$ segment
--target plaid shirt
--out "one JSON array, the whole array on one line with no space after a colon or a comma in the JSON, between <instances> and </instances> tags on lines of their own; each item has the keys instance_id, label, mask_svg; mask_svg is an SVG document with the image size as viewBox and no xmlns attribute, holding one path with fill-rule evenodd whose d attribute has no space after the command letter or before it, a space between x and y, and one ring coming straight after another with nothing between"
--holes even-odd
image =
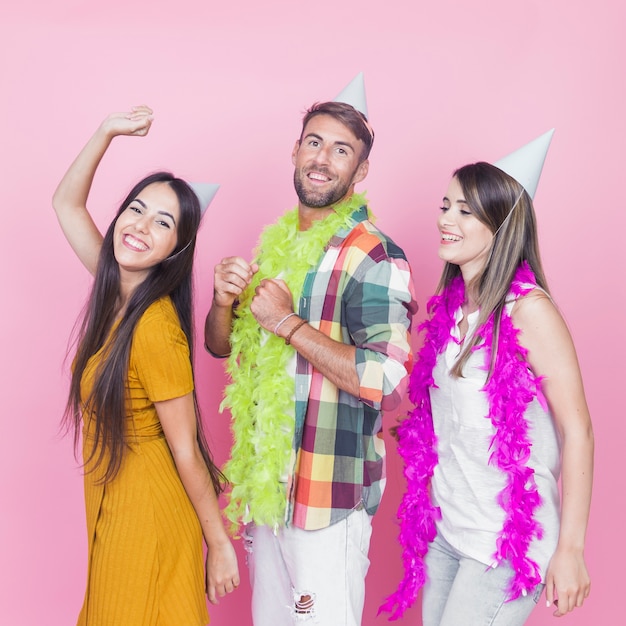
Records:
<instances>
[{"instance_id":1,"label":"plaid shirt","mask_svg":"<svg viewBox=\"0 0 626 626\"><path fill-rule=\"evenodd\" d=\"M385 485L385 447L382 435L382 410L394 409L402 399L411 365L410 324L416 309L410 268L402 250L368 221L366 206L353 213L353 225L334 236L316 268L307 274L299 304L299 315L315 328L337 341L356 346L356 367L360 385L359 398L339 389L298 353L295 382L295 431L288 483L288 509L285 517L295 526L307 530L324 528L345 518L353 510L362 504L370 515L377 510Z\"/></svg>"}]
</instances>

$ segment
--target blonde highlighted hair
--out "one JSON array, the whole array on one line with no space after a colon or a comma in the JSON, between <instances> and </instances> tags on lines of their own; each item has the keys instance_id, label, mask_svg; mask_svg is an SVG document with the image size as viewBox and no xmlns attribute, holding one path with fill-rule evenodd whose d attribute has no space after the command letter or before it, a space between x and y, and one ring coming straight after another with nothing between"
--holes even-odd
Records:
<instances>
[{"instance_id":1,"label":"blonde highlighted hair","mask_svg":"<svg viewBox=\"0 0 626 626\"><path fill-rule=\"evenodd\" d=\"M494 346L498 345L500 321L510 287L517 269L522 262L526 261L534 273L539 287L548 292L539 252L536 219L532 199L522 186L514 179L493 165L483 162L479 162L459 168L453 175L461 186L466 201L473 215L494 233L490 254L482 270L466 288L471 291L479 308L478 329L494 314ZM452 370L454 376L461 377L464 366L472 351L479 341L479 337L475 334L465 344L460 356ZM446 262L438 287L437 292L441 293L460 272L459 266ZM493 369L497 350L493 349L490 376Z\"/></svg>"}]
</instances>

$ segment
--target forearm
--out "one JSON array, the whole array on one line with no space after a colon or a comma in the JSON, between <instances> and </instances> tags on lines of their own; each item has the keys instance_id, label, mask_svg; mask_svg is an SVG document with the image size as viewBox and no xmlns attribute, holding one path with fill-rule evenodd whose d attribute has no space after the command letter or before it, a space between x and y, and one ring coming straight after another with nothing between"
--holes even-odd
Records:
<instances>
[{"instance_id":1,"label":"forearm","mask_svg":"<svg viewBox=\"0 0 626 626\"><path fill-rule=\"evenodd\" d=\"M102 125L92 137L69 168L56 190L52 201L59 223L68 242L79 258L91 274L95 274L102 238L86 207L89 193L96 170L111 141L111 137L104 130Z\"/></svg>"},{"instance_id":2,"label":"forearm","mask_svg":"<svg viewBox=\"0 0 626 626\"><path fill-rule=\"evenodd\" d=\"M104 154L111 143L112 137L100 126L70 166L57 188L53 197L53 206L59 217L62 227L65 213L83 208L86 203L96 170Z\"/></svg>"},{"instance_id":3,"label":"forearm","mask_svg":"<svg viewBox=\"0 0 626 626\"><path fill-rule=\"evenodd\" d=\"M591 497L593 464L593 437L590 422L585 426L580 423L579 428L569 429L563 434L562 489L563 495L559 538L556 550L552 557L546 575L546 597L548 606L554 604L556 608L553 614L558 617L582 606L590 591L590 579L584 559L584 544Z\"/></svg>"},{"instance_id":4,"label":"forearm","mask_svg":"<svg viewBox=\"0 0 626 626\"><path fill-rule=\"evenodd\" d=\"M194 450L184 453L175 454L174 458L179 476L199 520L205 541L209 548L230 543L225 530L220 511L219 504L207 467L197 445Z\"/></svg>"},{"instance_id":5,"label":"forearm","mask_svg":"<svg viewBox=\"0 0 626 626\"><path fill-rule=\"evenodd\" d=\"M583 550L591 500L593 475L594 440L590 422L587 427L578 429L573 433L564 434L563 444L562 467L562 496L561 519L559 541L559 548L571 550Z\"/></svg>"},{"instance_id":6,"label":"forearm","mask_svg":"<svg viewBox=\"0 0 626 626\"><path fill-rule=\"evenodd\" d=\"M360 394L360 383L356 368L356 347L333 340L314 328L310 324L306 323L294 332L290 339L290 344L317 370L332 382L338 388L358 398ZM279 336L286 337L302 321L300 317L294 315L279 328Z\"/></svg>"},{"instance_id":7,"label":"forearm","mask_svg":"<svg viewBox=\"0 0 626 626\"><path fill-rule=\"evenodd\" d=\"M230 352L231 348L230 343L230 335L232 327L233 315L232 306L220 306L213 302L205 321L204 335L206 348L215 356L227 356Z\"/></svg>"},{"instance_id":8,"label":"forearm","mask_svg":"<svg viewBox=\"0 0 626 626\"><path fill-rule=\"evenodd\" d=\"M388 284L403 285L407 276L391 263L377 263L368 274L369 282L364 279L342 299L342 310L346 313L341 322L348 330L351 341L345 344L337 334L332 338L308 324L300 325L303 319L293 314L293 297L283 281L278 279L264 279L256 289L251 305L251 311L260 326L269 332L276 332L282 339L289 338L291 345L316 369L340 389L350 394L374 408L387 410L396 406L407 375L407 364L411 358L409 330L411 316L415 307L408 284L406 291L397 289L391 294Z\"/></svg>"}]
</instances>

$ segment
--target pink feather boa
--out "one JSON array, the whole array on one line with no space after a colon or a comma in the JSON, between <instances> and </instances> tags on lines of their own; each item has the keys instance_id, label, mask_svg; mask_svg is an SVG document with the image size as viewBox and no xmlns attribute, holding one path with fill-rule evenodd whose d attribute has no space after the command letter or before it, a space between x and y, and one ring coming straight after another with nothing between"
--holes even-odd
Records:
<instances>
[{"instance_id":1,"label":"pink feather boa","mask_svg":"<svg viewBox=\"0 0 626 626\"><path fill-rule=\"evenodd\" d=\"M497 563L509 561L515 573L508 586L508 599L512 601L537 585L541 580L538 565L527 556L532 538L542 538L542 529L533 516L541 503L532 468L526 465L530 455L529 427L525 417L526 407L536 396L545 407L545 401L540 389L540 379L529 371L526 360L527 352L518 342L519 330L515 328L509 315L503 310L501 320L495 368L484 388L489 400L489 417L496 431L491 441L489 462L507 475L506 487L498 494L497 500L505 513L505 521L497 539L494 559ZM396 620L413 604L426 579L424 560L430 542L436 537L436 522L442 514L430 501L429 486L437 460L437 444L432 421L429 389L435 385L432 374L438 357L452 338L451 332L455 324L455 313L464 302L465 290L462 278L457 276L440 295L434 296L428 303L429 319L421 325L420 331L425 331L425 339L409 382L409 396L414 408L397 428L398 451L404 461L407 489L397 513L401 521L399 537L405 574L395 593L388 597L379 611L391 612L390 620ZM509 292L515 297L524 295L536 287L536 279L525 261L517 270ZM484 341L478 347L485 350L485 369L489 369L492 354L494 316L492 315L478 332Z\"/></svg>"}]
</instances>

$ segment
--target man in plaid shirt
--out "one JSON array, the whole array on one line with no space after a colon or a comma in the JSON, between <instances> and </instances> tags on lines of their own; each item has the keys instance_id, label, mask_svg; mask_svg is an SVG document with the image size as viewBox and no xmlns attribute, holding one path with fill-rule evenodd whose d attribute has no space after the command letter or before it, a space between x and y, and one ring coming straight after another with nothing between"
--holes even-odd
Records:
<instances>
[{"instance_id":1,"label":"man in plaid shirt","mask_svg":"<svg viewBox=\"0 0 626 626\"><path fill-rule=\"evenodd\" d=\"M295 380L293 411L293 444L282 478L286 504L281 524L248 524L245 533L253 594L252 607L254 626L280 626L308 620L327 626L357 625L361 623L372 516L378 508L385 483L385 448L382 436L382 411L397 407L404 392L411 364L410 323L417 306L414 299L410 268L402 250L371 223L364 201L356 205L342 225L320 247L318 263L306 273L294 313L292 294L282 275L263 278L256 287L249 308L259 326L294 347L296 356L286 369ZM365 115L352 105L336 101L314 105L304 117L302 133L293 150L294 182L298 198L298 230L305 233L316 221L328 219L342 203L355 199L354 186L367 176L373 133ZM215 267L214 300L205 324L206 347L215 355L226 355L230 352L233 307L260 267L239 257L228 257ZM249 504L249 519L255 520L255 502Z\"/></svg>"}]
</instances>

